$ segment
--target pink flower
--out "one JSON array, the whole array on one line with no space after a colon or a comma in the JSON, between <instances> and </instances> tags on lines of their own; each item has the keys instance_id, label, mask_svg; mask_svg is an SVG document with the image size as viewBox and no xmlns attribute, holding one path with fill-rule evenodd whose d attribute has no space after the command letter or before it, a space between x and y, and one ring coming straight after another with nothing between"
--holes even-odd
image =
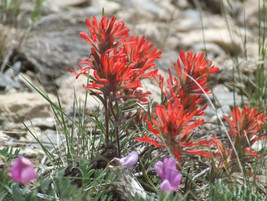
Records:
<instances>
[{"instance_id":1,"label":"pink flower","mask_svg":"<svg viewBox=\"0 0 267 201\"><path fill-rule=\"evenodd\" d=\"M182 179L182 175L178 172L175 161L173 157L167 157L169 158L165 158L163 162L162 161L158 161L155 165L154 167L155 171L159 176L162 180L162 182L160 185L160 190L161 190L166 193L168 192L172 192L178 189Z\"/></svg>"},{"instance_id":2,"label":"pink flower","mask_svg":"<svg viewBox=\"0 0 267 201\"><path fill-rule=\"evenodd\" d=\"M15 159L15 160L11 165L11 176L14 181L23 184L27 184L32 180L33 180L37 178L37 175L34 169L34 166L30 160L23 157L24 156L20 156Z\"/></svg>"},{"instance_id":3,"label":"pink flower","mask_svg":"<svg viewBox=\"0 0 267 201\"><path fill-rule=\"evenodd\" d=\"M130 168L132 167L137 163L138 159L138 153L134 151L130 153L127 156L120 159L119 158L119 163L123 166L124 166L129 169Z\"/></svg>"}]
</instances>

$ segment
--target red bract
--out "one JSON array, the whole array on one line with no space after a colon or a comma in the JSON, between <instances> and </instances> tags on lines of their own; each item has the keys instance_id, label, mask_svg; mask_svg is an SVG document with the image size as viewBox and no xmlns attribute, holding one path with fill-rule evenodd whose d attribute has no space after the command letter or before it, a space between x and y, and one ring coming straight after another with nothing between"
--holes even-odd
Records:
<instances>
[{"instance_id":1,"label":"red bract","mask_svg":"<svg viewBox=\"0 0 267 201\"><path fill-rule=\"evenodd\" d=\"M161 51L157 51L157 49L156 48L152 48L153 44L146 40L144 35L141 39L137 36L133 37L132 37L125 43L124 47L124 51L128 56L128 61L133 67L133 69L140 70L143 72L147 71L147 70L152 68L155 66L154 61L159 58L162 53ZM146 77L152 77L150 72L150 74L146 74Z\"/></svg>"},{"instance_id":2,"label":"red bract","mask_svg":"<svg viewBox=\"0 0 267 201\"><path fill-rule=\"evenodd\" d=\"M111 95L115 97L119 91L120 92L123 89L135 89L142 86L139 77L135 75L134 77L135 73L127 64L127 58L125 54L121 54L113 55L111 53L110 57L109 55L101 55L100 66L99 64L99 69L94 69L93 73L94 77L94 81L93 82L88 84L85 88L89 90L98 90L102 92L103 94L107 95ZM88 66L94 66L93 63L88 62L91 64Z\"/></svg>"},{"instance_id":3,"label":"red bract","mask_svg":"<svg viewBox=\"0 0 267 201\"><path fill-rule=\"evenodd\" d=\"M242 154L254 156L260 156L255 153L255 151L251 147L256 141L261 140L266 138L266 136L264 136L260 138L258 137L259 133L259 131L264 125L267 119L266 115L262 113L257 113L257 109L256 108L252 109L249 108L245 105L243 110L241 111L240 112L239 107L234 108L232 112L232 120L233 118L232 122L228 117L224 116L224 119L228 121L230 128L229 134L232 139L234 143L234 145L238 152L242 153Z\"/></svg>"},{"instance_id":4,"label":"red bract","mask_svg":"<svg viewBox=\"0 0 267 201\"><path fill-rule=\"evenodd\" d=\"M164 105L157 105L152 115L152 122L147 122L148 129L153 133L157 140L151 139L145 133L145 136L141 138L136 138L137 141L142 142L146 142L154 145L155 146L159 146L163 148L168 147L171 149L179 161L182 161L181 157L182 153L186 153L200 155L204 157L211 158L211 153L206 150L193 150L192 147L205 146L210 146L210 140L203 140L196 142L189 142L193 130L205 122L202 120L196 120L190 123L196 112L189 113L184 111L184 107L180 103L179 99L176 98L173 103L170 101L168 101L167 109ZM157 119L153 118L156 114Z\"/></svg>"},{"instance_id":5,"label":"red bract","mask_svg":"<svg viewBox=\"0 0 267 201\"><path fill-rule=\"evenodd\" d=\"M188 112L192 112L196 111L195 116L199 116L204 115L204 111L208 105L201 106L200 104L202 101L201 95L205 92L206 93L210 93L207 82L210 74L217 72L219 68L211 65L211 61L207 60L204 56L204 53L198 54L194 54L189 51L186 55L182 49L180 52L180 58L177 59L177 64L174 64L174 67L177 73L178 77L174 77L170 69L168 69L169 73L169 78L167 81L167 87L165 91L163 88L163 83L164 81L161 75L154 76L154 79L157 81L162 92L162 102L166 103L167 100L171 100L175 98L179 98L181 103L184 107L184 111ZM180 59L183 62L183 68L180 63Z\"/></svg>"},{"instance_id":6,"label":"red bract","mask_svg":"<svg viewBox=\"0 0 267 201\"><path fill-rule=\"evenodd\" d=\"M167 99L171 100L174 98L179 98L180 102L180 104L184 106L184 111L190 113L195 112L195 116L200 116L204 115L204 111L207 107L208 106L207 104L202 106L200 104L203 100L203 98L201 98L201 95L189 94L185 93L181 88L179 91L180 92L174 92L175 87L172 87L168 82L168 88L170 93L170 97ZM165 94L167 94L166 92ZM169 79L168 80L169 82Z\"/></svg>"},{"instance_id":7,"label":"red bract","mask_svg":"<svg viewBox=\"0 0 267 201\"><path fill-rule=\"evenodd\" d=\"M177 64L173 64L178 76L178 81L176 78L175 82L179 82L176 85L179 91L181 89L186 93L193 94L191 93L198 94L203 94L202 87L205 92L206 93L211 93L209 89L208 90L208 85L207 81L209 77L210 74L217 72L219 68L214 66L210 60L207 60L203 53L197 54L193 54L192 52L188 52L186 55L182 49L180 52L180 59L178 57L177 62ZM201 87L201 88L191 79L193 78ZM181 60L182 63L184 67L182 68L180 61ZM173 80L169 81L173 83Z\"/></svg>"},{"instance_id":8,"label":"red bract","mask_svg":"<svg viewBox=\"0 0 267 201\"><path fill-rule=\"evenodd\" d=\"M180 99L180 104L184 106L184 111L190 113L195 112L195 116L200 116L204 115L204 110L206 109L207 105L205 105L201 106L200 104L203 100L200 95L196 94L189 94L184 92L180 87L178 79L172 75L172 74L169 68L169 75L170 77L167 81L167 89L165 92L163 88L163 83L164 81L162 76L160 75L154 76L154 78L158 83L161 90L162 96L162 100L163 104L166 100L172 100L176 98Z\"/></svg>"},{"instance_id":9,"label":"red bract","mask_svg":"<svg viewBox=\"0 0 267 201\"><path fill-rule=\"evenodd\" d=\"M104 53L109 49L113 48L120 44L121 44L128 38L129 34L129 29L124 28L124 22L123 24L121 19L115 23L116 19L117 18L113 17L110 19L103 16L100 22L98 23L96 18L97 17L93 16L92 24L88 19L86 19L86 23L88 27L91 34L91 35L90 39L86 32L83 32L79 35L92 46L100 53Z\"/></svg>"},{"instance_id":10,"label":"red bract","mask_svg":"<svg viewBox=\"0 0 267 201\"><path fill-rule=\"evenodd\" d=\"M111 97L113 101L118 98L122 98L122 100L132 99L136 99L142 104L147 102L148 91L145 93L138 89L142 87L141 82L142 79L153 77L157 73L157 69L149 71L154 67L154 61L160 57L162 51L157 51L150 42L143 37L140 39L137 37L131 37L127 41L129 29L125 29L121 20L115 23L116 18L109 19L104 16L100 22L98 23L95 17L93 17L92 24L87 18L86 22L91 34L90 38L86 33L81 33L81 37L94 47L91 48L91 54L89 59L83 59L79 64L80 72L71 71L78 78L81 74L90 77L90 83L84 88L98 94L104 94L105 97ZM85 64L85 68L81 66Z\"/></svg>"},{"instance_id":11,"label":"red bract","mask_svg":"<svg viewBox=\"0 0 267 201\"><path fill-rule=\"evenodd\" d=\"M236 171L240 171L237 159L239 157L241 165L244 166L246 162L248 162L251 158L256 157L260 158L260 155L256 153L252 146L256 141L261 140L266 138L266 136L259 138L259 131L264 125L266 121L267 117L264 113L257 113L257 109L250 109L245 105L242 111L239 110L239 107L234 108L232 112L232 120L225 116L224 115L224 119L229 123L230 128L229 135L233 143L234 147L233 149L232 145L228 140L228 144L224 145L219 139L214 136L212 138L212 143L217 149L215 150L216 168L221 168L225 169L229 174ZM238 155L237 157L234 148Z\"/></svg>"}]
</instances>

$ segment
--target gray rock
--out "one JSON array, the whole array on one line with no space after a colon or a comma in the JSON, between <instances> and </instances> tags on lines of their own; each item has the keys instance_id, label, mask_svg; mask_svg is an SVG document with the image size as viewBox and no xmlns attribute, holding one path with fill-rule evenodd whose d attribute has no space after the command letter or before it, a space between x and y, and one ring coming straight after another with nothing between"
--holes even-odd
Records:
<instances>
[{"instance_id":1,"label":"gray rock","mask_svg":"<svg viewBox=\"0 0 267 201\"><path fill-rule=\"evenodd\" d=\"M132 1L133 0L114 0L114 1L127 8L132 8L134 5Z\"/></svg>"},{"instance_id":2,"label":"gray rock","mask_svg":"<svg viewBox=\"0 0 267 201\"><path fill-rule=\"evenodd\" d=\"M234 55L236 50L236 53L241 53L243 48L242 38L238 35L233 32L230 36L229 30L225 29L220 29L212 28L210 29L206 29L204 32L205 42L208 43L213 43L217 45L225 51L225 52L231 54L229 55ZM176 34L179 37L182 44L181 45L187 49L191 48L196 44L204 43L203 34L202 30L196 30L188 32ZM234 40L231 40L233 36Z\"/></svg>"},{"instance_id":3,"label":"gray rock","mask_svg":"<svg viewBox=\"0 0 267 201\"><path fill-rule=\"evenodd\" d=\"M28 148L24 148L26 149L21 150L20 154L21 154L27 158L32 159L40 159L38 160L43 159L41 158L45 155L44 152L40 149L38 149L30 147Z\"/></svg>"},{"instance_id":4,"label":"gray rock","mask_svg":"<svg viewBox=\"0 0 267 201\"><path fill-rule=\"evenodd\" d=\"M240 95L239 94L235 94L232 92L230 92L228 88L223 85L218 85L214 87L212 91L214 96L216 97L215 100L219 102L217 103L222 106L223 106L226 111L229 111L229 109L225 107L227 106L230 107L238 106L236 105L241 105L242 101L242 99Z\"/></svg>"},{"instance_id":5,"label":"gray rock","mask_svg":"<svg viewBox=\"0 0 267 201\"><path fill-rule=\"evenodd\" d=\"M54 129L55 127L55 120L53 118L49 117L47 118L34 118L30 120L23 122L27 125L25 126L32 127L30 126L38 127L43 130L46 129Z\"/></svg>"},{"instance_id":6,"label":"gray rock","mask_svg":"<svg viewBox=\"0 0 267 201\"><path fill-rule=\"evenodd\" d=\"M65 1L59 0L47 0L46 3L47 4L49 5L47 6L56 6L61 7L76 6L80 6L88 2L85 0L63 0Z\"/></svg>"},{"instance_id":7,"label":"gray rock","mask_svg":"<svg viewBox=\"0 0 267 201\"><path fill-rule=\"evenodd\" d=\"M77 10L73 9L42 17L40 20L36 22L32 32L28 36L23 45L19 50L19 53L33 66L35 71L44 76L58 77L71 69L79 63L84 57L88 57L90 53L90 46L83 40L79 36L80 32L89 32L85 22L85 17L91 19L92 15L101 15L101 9L99 9L99 13L91 13L90 9L85 8ZM51 85L51 82L47 83Z\"/></svg>"},{"instance_id":8,"label":"gray rock","mask_svg":"<svg viewBox=\"0 0 267 201\"><path fill-rule=\"evenodd\" d=\"M14 88L21 88L21 87L20 83L16 80L13 79L9 76L5 74L1 73L0 74L0 90L4 90L8 87L11 88L9 87Z\"/></svg>"},{"instance_id":9,"label":"gray rock","mask_svg":"<svg viewBox=\"0 0 267 201\"><path fill-rule=\"evenodd\" d=\"M85 86L87 82L87 78L83 76L81 76L77 79L75 79L75 75L73 75L70 73L66 75L57 79L56 82L59 87L58 92L61 102L66 109L67 107L67 111L71 111L72 110L73 102L75 99L75 94L77 99L77 103L81 106L83 106L85 101L86 91L83 87L84 84ZM102 106L101 104L95 97L88 95L87 102L87 110L89 111L93 110L98 107Z\"/></svg>"},{"instance_id":10,"label":"gray rock","mask_svg":"<svg viewBox=\"0 0 267 201\"><path fill-rule=\"evenodd\" d=\"M12 138L19 139L26 136L27 133L26 130L25 126L21 123L7 122L5 122L3 128L4 126L3 133L4 134Z\"/></svg>"},{"instance_id":11,"label":"gray rock","mask_svg":"<svg viewBox=\"0 0 267 201\"><path fill-rule=\"evenodd\" d=\"M46 117L50 117L52 116L52 112L50 108L50 104L39 94L35 93L21 92L16 92L18 93L6 94L0 94L0 120L2 117L6 121L19 121L19 119L18 114L22 118L27 118ZM50 94L49 96L53 102L56 102L56 98L52 95Z\"/></svg>"},{"instance_id":12,"label":"gray rock","mask_svg":"<svg viewBox=\"0 0 267 201\"><path fill-rule=\"evenodd\" d=\"M115 16L115 13L120 10L121 10L121 6L118 2L106 0L99 0L95 1L91 1L91 6L93 7L100 8L102 12L102 8L104 8L105 15L108 16Z\"/></svg>"},{"instance_id":13,"label":"gray rock","mask_svg":"<svg viewBox=\"0 0 267 201\"><path fill-rule=\"evenodd\" d=\"M14 77L18 75L21 69L21 67L22 63L19 61L17 62L11 67L7 69L4 73L6 75L10 77Z\"/></svg>"},{"instance_id":14,"label":"gray rock","mask_svg":"<svg viewBox=\"0 0 267 201\"><path fill-rule=\"evenodd\" d=\"M201 8L201 9L210 11L210 12L218 14L222 14L224 12L234 14L238 13L241 9L241 3L238 1L220 0L205 0L199 1L193 0L189 0L189 1L197 10L200 6Z\"/></svg>"},{"instance_id":15,"label":"gray rock","mask_svg":"<svg viewBox=\"0 0 267 201\"><path fill-rule=\"evenodd\" d=\"M186 32L198 29L200 29L202 30L204 26L204 33L207 28L209 29L214 28L224 28L226 27L226 23L224 19L220 16L216 15L212 15L208 13L204 12L202 14L202 19L200 14L201 13L197 10L188 9L180 14L179 18L176 20L177 26L174 27L177 31L182 32ZM184 20L180 20L181 17Z\"/></svg>"}]
</instances>

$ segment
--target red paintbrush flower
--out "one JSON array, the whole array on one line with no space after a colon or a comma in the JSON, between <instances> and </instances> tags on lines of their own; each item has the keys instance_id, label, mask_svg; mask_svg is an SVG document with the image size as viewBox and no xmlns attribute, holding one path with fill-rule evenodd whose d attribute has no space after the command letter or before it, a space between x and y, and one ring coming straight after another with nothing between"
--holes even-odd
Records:
<instances>
[{"instance_id":1,"label":"red paintbrush flower","mask_svg":"<svg viewBox=\"0 0 267 201\"><path fill-rule=\"evenodd\" d=\"M238 157L243 167L251 158L256 157L258 158L261 157L252 147L252 146L256 141L261 140L266 138L266 136L258 138L259 131L264 125L267 119L266 115L262 113L258 113L256 108L252 110L245 105L242 111L239 110L239 107L234 108L232 112L232 120L225 116L224 115L224 119L229 123L230 128L229 135L233 143L233 146L228 140L228 144L224 145L219 139L214 136L212 138L212 144L217 148L214 153L215 153L214 157L216 160L215 168L222 168L226 170L228 174L236 171L240 171L238 164L237 157ZM238 156L236 156L234 149L236 150Z\"/></svg>"},{"instance_id":2,"label":"red paintbrush flower","mask_svg":"<svg viewBox=\"0 0 267 201\"><path fill-rule=\"evenodd\" d=\"M99 69L91 68L94 70L93 73L93 81L86 86L85 88L89 90L98 90L102 92L103 94L108 95L108 96L112 94L115 98L117 93L123 89L135 89L142 86L139 78L135 76L135 72L128 66L127 62L127 58L125 54L116 53L118 54L102 55L101 56L99 67ZM89 61L89 66L94 66L92 62Z\"/></svg>"},{"instance_id":3,"label":"red paintbrush flower","mask_svg":"<svg viewBox=\"0 0 267 201\"><path fill-rule=\"evenodd\" d=\"M166 103L166 101L176 99L174 98L179 98L181 103L184 107L184 112L190 112L197 111L194 116L199 116L204 115L204 110L206 109L207 105L200 106L202 100L201 96L204 90L207 93L211 93L207 87L208 85L207 81L210 74L217 72L219 68L211 65L211 61L207 60L204 56L204 53L198 54L193 55L193 53L189 51L186 55L182 49L180 52L180 59L178 58L177 63L173 65L177 73L178 77L174 77L170 69L168 69L169 73L169 78L167 81L167 87L165 91L163 88L163 83L164 81L162 75L155 75L154 78L159 85L162 93L162 104ZM183 68L180 63L181 59L183 66Z\"/></svg>"},{"instance_id":4,"label":"red paintbrush flower","mask_svg":"<svg viewBox=\"0 0 267 201\"><path fill-rule=\"evenodd\" d=\"M178 79L172 75L172 74L169 68L169 78L167 81L167 88L166 92L163 88L163 84L164 80L162 76L158 74L159 75L154 76L154 78L159 85L162 95L162 103L164 103L168 100L172 100L177 98L180 100L180 104L184 106L184 111L190 113L194 112L195 110L195 116L200 116L204 115L204 110L206 109L207 105L208 104L201 106L200 104L203 100L203 98L201 98L201 95L195 94L189 94L184 92L182 88L180 88L180 85Z\"/></svg>"},{"instance_id":5,"label":"red paintbrush flower","mask_svg":"<svg viewBox=\"0 0 267 201\"><path fill-rule=\"evenodd\" d=\"M121 98L124 100L131 98L138 99L139 103L146 104L149 92L143 92L139 89L136 88L142 88L141 81L143 79L152 77L157 73L157 69L150 71L148 70L155 66L154 63L155 59L159 58L161 54L161 51L157 51L150 42L143 37L140 39L137 37L131 37L127 41L129 29L124 29L124 24L120 20L115 24L116 17L110 19L103 16L101 21L98 23L95 17L93 17L92 24L87 18L86 22L91 34L91 38L85 33L81 33L81 37L94 47L91 48L91 54L89 59L83 59L79 64L80 72L72 70L70 71L78 78L81 74L91 78L90 83L85 88L96 93L101 93L108 97L112 96L112 99ZM81 65L87 65L83 68ZM90 73L91 70L94 74Z\"/></svg>"},{"instance_id":6,"label":"red paintbrush flower","mask_svg":"<svg viewBox=\"0 0 267 201\"><path fill-rule=\"evenodd\" d=\"M258 113L256 108L252 109L249 108L245 105L242 111L239 110L239 107L234 108L232 112L232 120L233 118L232 122L228 117L224 116L224 119L228 121L230 128L229 134L232 139L234 143L234 145L238 152L242 153L242 154L254 156L258 156L252 148L252 146L256 141L261 140L266 138L266 136L264 136L260 138L258 137L259 133L259 131L264 125L267 119L266 115L262 113Z\"/></svg>"},{"instance_id":7,"label":"red paintbrush flower","mask_svg":"<svg viewBox=\"0 0 267 201\"><path fill-rule=\"evenodd\" d=\"M186 55L182 49L180 52L180 60L178 57L177 62L178 63L173 65L177 73L179 79L175 79L174 82L177 82L176 86L178 90L182 89L185 93L194 94L203 94L203 92L201 88L191 79L193 78L203 89L206 93L211 93L208 88L208 84L207 81L209 77L210 74L217 72L219 68L214 66L210 60L207 60L203 53L197 54L192 55L194 54L192 52L188 52ZM184 67L182 69L181 63L181 61ZM171 82L173 82L172 77L170 81Z\"/></svg>"},{"instance_id":8,"label":"red paintbrush flower","mask_svg":"<svg viewBox=\"0 0 267 201\"><path fill-rule=\"evenodd\" d=\"M189 113L184 111L184 107L180 103L179 99L176 98L173 103L169 100L167 107L158 104L155 108L155 112L152 113L152 121L147 123L148 129L153 133L156 138L156 140L149 138L145 133L145 136L136 138L137 141L149 143L155 146L159 146L163 148L168 147L171 149L179 161L182 161L181 157L182 153L186 153L200 155L206 157L211 158L211 153L206 150L196 150L192 149L193 147L204 146L209 146L211 145L209 140L203 140L196 142L191 142L189 141L192 135L192 131L197 127L203 124L204 120L196 120L190 124L190 123L196 112ZM157 119L153 117L156 115Z\"/></svg>"},{"instance_id":9,"label":"red paintbrush flower","mask_svg":"<svg viewBox=\"0 0 267 201\"><path fill-rule=\"evenodd\" d=\"M129 29L123 27L126 25L120 20L115 23L116 19L117 18L113 17L110 19L103 16L100 22L98 23L96 18L97 17L93 16L92 24L88 19L86 19L86 23L88 27L91 34L90 39L87 33L85 32L80 33L81 38L82 38L92 46L95 48L98 53L102 54L106 52L106 51L115 47L121 44L128 38L129 34Z\"/></svg>"},{"instance_id":10,"label":"red paintbrush flower","mask_svg":"<svg viewBox=\"0 0 267 201\"><path fill-rule=\"evenodd\" d=\"M133 67L133 69L138 70L142 73L144 74L145 78L150 77L154 74L149 73L145 73L147 70L155 67L154 61L159 58L162 53L161 51L157 51L157 49L156 48L152 48L153 44L146 40L144 35L141 39L137 36L133 37L131 37L128 41L124 43L124 51L128 56L128 61Z\"/></svg>"}]
</instances>

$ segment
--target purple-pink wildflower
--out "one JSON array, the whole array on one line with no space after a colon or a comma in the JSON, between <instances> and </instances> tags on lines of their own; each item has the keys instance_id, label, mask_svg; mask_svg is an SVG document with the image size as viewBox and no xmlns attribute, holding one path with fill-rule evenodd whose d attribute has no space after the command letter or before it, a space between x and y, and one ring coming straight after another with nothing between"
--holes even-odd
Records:
<instances>
[{"instance_id":1,"label":"purple-pink wildflower","mask_svg":"<svg viewBox=\"0 0 267 201\"><path fill-rule=\"evenodd\" d=\"M160 185L160 190L161 190L166 193L168 192L172 192L178 189L182 179L182 176L177 169L175 161L173 157L166 157L162 163L162 161L158 161L155 165L154 167L155 171L159 176L161 178L162 182Z\"/></svg>"},{"instance_id":2,"label":"purple-pink wildflower","mask_svg":"<svg viewBox=\"0 0 267 201\"><path fill-rule=\"evenodd\" d=\"M124 166L128 169L132 167L137 163L138 159L138 153L134 151L130 153L127 156L120 159L119 158L119 163L123 166Z\"/></svg>"},{"instance_id":3,"label":"purple-pink wildflower","mask_svg":"<svg viewBox=\"0 0 267 201\"><path fill-rule=\"evenodd\" d=\"M11 174L11 178L16 182L23 184L27 184L32 180L36 179L37 177L37 175L34 169L34 166L32 162L28 159L23 157L24 156L20 156L16 158L14 162L11 163L11 171L10 169Z\"/></svg>"}]
</instances>

